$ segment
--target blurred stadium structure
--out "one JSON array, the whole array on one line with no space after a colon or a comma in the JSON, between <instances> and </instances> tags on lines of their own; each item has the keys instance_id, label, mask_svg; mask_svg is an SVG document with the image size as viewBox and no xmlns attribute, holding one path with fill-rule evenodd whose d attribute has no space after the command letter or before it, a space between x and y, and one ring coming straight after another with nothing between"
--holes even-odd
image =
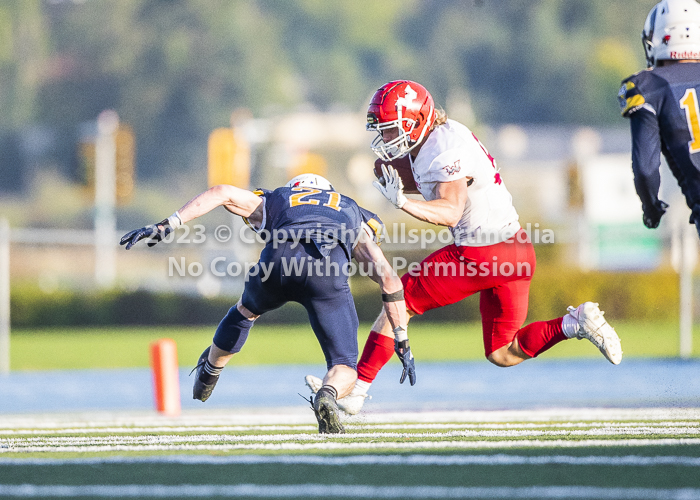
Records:
<instances>
[{"instance_id":1,"label":"blurred stadium structure","mask_svg":"<svg viewBox=\"0 0 700 500\"><path fill-rule=\"evenodd\" d=\"M197 245L196 231L177 233L173 242L151 248L141 247L129 252L119 251L118 238L129 229L159 220L207 186L227 181L243 187L276 187L298 172L311 171L327 176L336 187L381 214L389 231L398 223L412 229L432 229L388 208L371 184L373 159L368 152L363 114L299 113L261 121L239 110L232 114L233 127L214 130L210 136L208 173L204 164L177 194L169 194L153 206L132 207L129 203L117 204L116 175L118 117L112 111L101 114L91 154L95 154L94 198L84 198L81 211L93 217L84 217L82 227L10 228L11 275L14 284L31 283L47 294L73 288L87 293L96 289L145 290L199 295L236 297L242 290L244 274L219 276L207 271L215 258L224 265L228 263L255 263L262 244L241 242L241 233L251 241L254 234L239 219L223 211L203 219L205 240ZM492 151L521 216L522 225L530 228L533 239L538 231L551 230L555 257L539 257L553 265L577 268L586 272L640 272L672 268L681 275L681 355L689 356L693 303L692 275L699 245L677 186L664 166L663 198L673 207L657 231L649 231L641 224L641 210L633 186L627 129L550 126L509 125L482 128L477 133ZM402 255L409 250L422 256L444 244L432 239L422 245L388 241L383 248L391 254ZM214 227L230 227L227 241L216 241ZM132 200L155 187L135 185ZM201 262L203 273L184 272L185 266Z\"/></svg>"},{"instance_id":2,"label":"blurred stadium structure","mask_svg":"<svg viewBox=\"0 0 700 500\"><path fill-rule=\"evenodd\" d=\"M679 267L682 233L688 214L667 168L663 169L662 198L671 202L672 212L665 218L659 231L648 231L641 225L641 210L634 190L629 162L628 130L624 128L600 129L572 127L505 125L494 129L486 128L479 134L493 152L520 213L523 226L530 222L532 232L548 229L554 232L554 245L565 245L566 260L584 270L647 270L665 266ZM250 119L237 127L237 146L245 156L223 156L210 148L209 174L204 166L189 179L191 188L167 198L167 206L139 207L139 212L117 205L114 146L106 145L91 152L98 154L108 147L107 160L93 162L97 166L106 165L105 174L93 175L95 199L85 197L82 210L93 218L84 217L81 228L12 228L13 244L28 246L26 252L40 251L39 244L49 245L46 252L54 252L53 245L72 248L71 252L80 252L91 246L96 248L94 274L97 285L115 286L117 260L123 261L126 255L115 256L113 242L131 226L145 223L155 216L146 212L157 211L161 216L204 188L208 176L210 185L226 181L247 188L279 186L298 172L309 171L326 175L339 189L380 212L389 228L396 222L420 228L416 222L384 207L381 199L372 187L372 158L366 151L368 138L362 127L364 120L362 114L339 116L335 114L304 113L281 118L275 121ZM17 278L39 281L48 290L54 282L76 287L87 282L90 249L84 258L70 259L79 264L51 271L51 256L31 255L35 265L16 265ZM165 276L146 275L127 264L131 272L119 272L119 286L159 289L173 287ZM255 259L259 244L247 249L234 237L228 247L241 262ZM231 225L237 234L242 226L232 216L216 220ZM209 237L202 250L219 249ZM388 241L388 250L400 250L399 244ZM426 249L439 247L440 243L436 241L425 244ZM171 251L160 246L148 252ZM41 270L36 262L43 262L47 265ZM117 232L115 216L122 226ZM226 177L226 161L231 173ZM223 143L219 148L234 148Z\"/></svg>"},{"instance_id":3,"label":"blurred stadium structure","mask_svg":"<svg viewBox=\"0 0 700 500\"><path fill-rule=\"evenodd\" d=\"M679 267L682 232L686 225L688 213L667 167L662 168L662 198L671 202L671 212L663 221L659 231L647 231L641 223L641 210L634 189L629 161L629 131L625 128L601 128L543 125L508 125L484 128L476 133L493 153L521 216L522 225L531 224L531 232L548 229L554 232L554 245L565 245L565 260L584 270L648 270L666 266ZM388 228L395 222L418 228L424 227L398 212L387 210L380 197L371 186L373 157L367 152L369 139L363 128L363 114L303 113L271 119L247 119L233 129L221 128L212 132L209 147L209 169L203 165L184 180L186 187L164 199L164 205L134 206L133 200L117 204L114 159L105 171L112 176L105 184L100 182L104 175L92 175L94 196L83 196L82 212L93 217L82 217L82 228L12 228L12 242L18 245L96 246L101 252L130 227L160 217L210 185L227 182L246 188L274 188L300 172L315 172L326 176L342 191L380 212ZM44 288L50 289L53 281L65 282L67 286L79 286L87 272L86 260L80 259L80 266L55 271L53 279L35 266L23 266L15 271L20 279L44 280ZM96 282L113 286L116 274L108 274L115 257L106 254L94 257L102 263L94 268ZM145 279L125 277L120 271L119 286L157 288L173 286L152 275ZM121 228L110 238L93 234L94 227L113 225L112 216L117 216ZM238 247L238 260L254 259L261 246L254 244L250 252ZM232 225L238 231L241 227L232 216L215 220ZM152 185L135 186L140 193L158 188ZM436 241L427 243L424 249L436 248L442 244ZM386 248L400 250L399 244L389 241ZM217 132L231 135L230 144ZM161 245L148 252L164 251ZM48 256L34 261L51 262Z\"/></svg>"}]
</instances>

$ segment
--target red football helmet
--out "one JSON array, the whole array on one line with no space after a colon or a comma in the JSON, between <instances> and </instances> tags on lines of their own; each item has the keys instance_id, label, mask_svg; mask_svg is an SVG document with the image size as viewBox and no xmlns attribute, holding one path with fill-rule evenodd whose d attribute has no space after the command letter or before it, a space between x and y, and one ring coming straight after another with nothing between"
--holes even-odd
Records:
<instances>
[{"instance_id":1,"label":"red football helmet","mask_svg":"<svg viewBox=\"0 0 700 500\"><path fill-rule=\"evenodd\" d=\"M367 130L377 132L378 136L371 142L371 148L380 159L388 161L405 156L425 137L435 120L434 103L432 96L423 86L413 81L402 80L389 82L377 90L371 100L367 113ZM382 137L382 130L398 127L399 134L397 138L385 143Z\"/></svg>"}]
</instances>

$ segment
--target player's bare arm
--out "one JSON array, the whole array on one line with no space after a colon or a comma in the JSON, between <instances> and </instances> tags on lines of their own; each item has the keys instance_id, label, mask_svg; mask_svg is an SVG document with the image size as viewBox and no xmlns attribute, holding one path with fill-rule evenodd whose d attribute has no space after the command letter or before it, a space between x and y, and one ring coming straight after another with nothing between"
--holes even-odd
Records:
<instances>
[{"instance_id":1,"label":"player's bare arm","mask_svg":"<svg viewBox=\"0 0 700 500\"><path fill-rule=\"evenodd\" d=\"M230 185L223 184L215 186L204 192L198 195L184 205L178 212L183 224L203 215L220 206L222 206L231 213L248 218L251 223L258 225L262 222L262 199L253 192Z\"/></svg>"},{"instance_id":2,"label":"player's bare arm","mask_svg":"<svg viewBox=\"0 0 700 500\"><path fill-rule=\"evenodd\" d=\"M149 225L132 231L122 237L119 244L126 245L127 250L134 246L137 242L143 239L148 239L148 247L153 246L166 237L175 229L181 225L205 214L218 207L222 206L232 213L248 218L251 224L258 226L262 223L263 216L262 211L262 199L253 192L230 185L217 185L198 195L189 201L171 216L158 223Z\"/></svg>"},{"instance_id":3,"label":"player's bare arm","mask_svg":"<svg viewBox=\"0 0 700 500\"><path fill-rule=\"evenodd\" d=\"M381 165L384 183L378 180L372 183L396 208L401 209L418 219L435 224L453 227L458 224L463 215L468 197L467 192L469 177L459 179L449 182L436 182L436 199L428 201L409 199L404 195L403 182L398 172L392 166Z\"/></svg>"},{"instance_id":4,"label":"player's bare arm","mask_svg":"<svg viewBox=\"0 0 700 500\"><path fill-rule=\"evenodd\" d=\"M395 272L378 245L374 242L372 238L366 231L362 231L357 244L353 250L353 256L358 262L369 266L368 274L371 279L380 285L382 293L387 296L396 296L403 291L403 286L401 280ZM384 308L392 328L392 331L398 327L406 328L407 322L407 317L405 301L403 299L386 302L384 302Z\"/></svg>"},{"instance_id":5,"label":"player's bare arm","mask_svg":"<svg viewBox=\"0 0 700 500\"><path fill-rule=\"evenodd\" d=\"M359 235L358 242L353 250L353 257L360 263L364 263L369 266L368 275L380 285L382 292L383 310L384 316L388 318L394 339L394 350L404 367L400 380L401 384L408 378L411 386L416 383L416 374L414 358L410 348L406 327L408 319L404 297L404 292L402 282L389 263L381 250L366 230L362 230Z\"/></svg>"},{"instance_id":6,"label":"player's bare arm","mask_svg":"<svg viewBox=\"0 0 700 500\"><path fill-rule=\"evenodd\" d=\"M453 227L458 224L463 215L465 206L468 200L467 185L469 178L465 178L447 182L438 182L436 187L438 198L434 200L430 201L407 199L402 208L405 212L420 220L439 225Z\"/></svg>"}]
</instances>

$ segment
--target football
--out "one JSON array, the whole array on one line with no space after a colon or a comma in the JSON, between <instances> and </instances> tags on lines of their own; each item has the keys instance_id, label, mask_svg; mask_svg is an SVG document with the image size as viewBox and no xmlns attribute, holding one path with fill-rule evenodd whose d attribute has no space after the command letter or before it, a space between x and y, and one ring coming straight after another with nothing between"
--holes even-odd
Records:
<instances>
[{"instance_id":1,"label":"football","mask_svg":"<svg viewBox=\"0 0 700 500\"><path fill-rule=\"evenodd\" d=\"M388 162L380 159L375 160L374 167L374 174L383 184L383 176L381 166L382 164L394 166L402 180L405 192L418 192L418 190L412 173L409 155Z\"/></svg>"}]
</instances>

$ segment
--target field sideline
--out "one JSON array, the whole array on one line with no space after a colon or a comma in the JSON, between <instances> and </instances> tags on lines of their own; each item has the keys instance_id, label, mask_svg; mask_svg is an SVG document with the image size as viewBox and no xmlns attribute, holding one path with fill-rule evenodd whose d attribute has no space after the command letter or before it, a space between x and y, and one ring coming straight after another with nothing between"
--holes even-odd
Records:
<instances>
[{"instance_id":1,"label":"field sideline","mask_svg":"<svg viewBox=\"0 0 700 500\"><path fill-rule=\"evenodd\" d=\"M511 373L494 372L484 358L479 324L416 324L411 330L423 384L402 395L401 405L390 405L398 376L386 380L388 394L378 380L367 411L346 420L346 435L319 436L313 414L279 378L264 379L265 370L281 373L303 392L303 371L323 358L309 327L259 325L235 363L242 366L223 381L216 397L236 407L185 410L179 418L167 418L151 412L91 411L67 413L3 414L0 420L0 498L356 498L700 499L700 412L695 381L685 378L698 361L674 362L658 374L660 362L641 357L673 357L677 343L675 324L620 323L618 327L628 363L612 368L589 343L570 341L544 355L551 360L534 363ZM50 388L39 400L50 405L51 390L64 398L79 388L79 400L93 401L98 395L90 383L65 388L68 378L44 370L58 369L103 368L147 367L148 343L160 337L176 339L181 366L189 366L209 340L214 328L122 328L13 332L13 384L26 392L28 380L49 376L57 381L39 382ZM479 360L459 367L454 388L435 373L449 369L428 362ZM433 411L460 397L480 410ZM279 401L278 386L295 397L274 407L259 407L265 395ZM629 407L553 409L578 393L576 405ZM511 410L487 410L485 397L495 390L501 390L495 403ZM583 375L592 389L587 393L579 384L563 389L562 382L578 380ZM607 402L600 404L596 389L612 382ZM552 368L559 374L556 381L542 374ZM98 378L100 391L109 386L108 379ZM45 348L38 352L32 348L38 341ZM276 369L256 365L279 363ZM261 394L254 381L268 390ZM532 407L534 400L548 409ZM282 364L301 363L302 369ZM700 343L696 332L695 357ZM108 353L98 357L87 355L96 352ZM433 410L396 412L418 408ZM11 391L5 401L12 404Z\"/></svg>"},{"instance_id":2,"label":"field sideline","mask_svg":"<svg viewBox=\"0 0 700 500\"><path fill-rule=\"evenodd\" d=\"M347 435L319 436L311 410L282 408L271 411L189 411L174 419L147 412L8 416L0 422L0 498L208 498L212 497L245 498L601 498L700 499L700 409L558 409L540 410L367 413L346 419Z\"/></svg>"},{"instance_id":3,"label":"field sideline","mask_svg":"<svg viewBox=\"0 0 700 500\"><path fill-rule=\"evenodd\" d=\"M162 327L72 328L13 330L11 342L11 370L53 370L99 368L128 368L149 366L149 344L159 338L167 337L176 340L180 366L192 366L203 350L211 341L216 325L209 327ZM244 348L234 359L235 365L282 364L307 364L323 362L323 354L309 325L278 325L262 323L254 327ZM483 342L480 323L432 323L419 320L410 323L409 332L412 348L418 362L431 362L484 360ZM673 357L678 355L678 324L671 322L652 323L637 321L621 321L612 323L621 338L625 357ZM601 354L587 342L564 342L542 355L542 359L597 358ZM700 325L694 330L693 357L700 357ZM358 342L361 350L371 326L363 323L358 330Z\"/></svg>"}]
</instances>

